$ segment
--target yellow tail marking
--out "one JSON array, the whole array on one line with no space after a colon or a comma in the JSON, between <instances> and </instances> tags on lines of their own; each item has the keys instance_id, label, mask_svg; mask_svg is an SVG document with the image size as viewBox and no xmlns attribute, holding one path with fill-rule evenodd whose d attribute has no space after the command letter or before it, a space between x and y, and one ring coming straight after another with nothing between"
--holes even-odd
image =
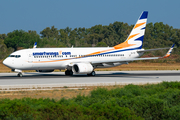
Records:
<instances>
[{"instance_id":1,"label":"yellow tail marking","mask_svg":"<svg viewBox=\"0 0 180 120\"><path fill-rule=\"evenodd\" d=\"M134 29L135 29L140 26L146 23L145 21L144 23L140 23L135 25Z\"/></svg>"},{"instance_id":2,"label":"yellow tail marking","mask_svg":"<svg viewBox=\"0 0 180 120\"><path fill-rule=\"evenodd\" d=\"M128 39L124 42L113 47L116 49L119 49L129 47L137 44L129 44L128 41L129 40L134 37L140 34L141 33L137 33L137 34L132 35L128 37Z\"/></svg>"}]
</instances>

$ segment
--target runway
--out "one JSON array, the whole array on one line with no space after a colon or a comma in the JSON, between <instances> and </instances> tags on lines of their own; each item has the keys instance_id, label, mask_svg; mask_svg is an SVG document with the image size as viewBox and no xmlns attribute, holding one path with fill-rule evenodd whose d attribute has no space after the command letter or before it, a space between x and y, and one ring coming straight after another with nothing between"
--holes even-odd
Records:
<instances>
[{"instance_id":1,"label":"runway","mask_svg":"<svg viewBox=\"0 0 180 120\"><path fill-rule=\"evenodd\" d=\"M65 87L80 86L84 86L105 85L114 85L135 84L156 83L158 83L164 81L180 81L180 71L96 71L96 76L79 75L67 76L64 75L64 72L41 73L23 73L23 77L21 78L17 77L17 73L0 73L0 90L8 90L16 88L30 88L28 89L37 88L53 88L62 87L67 86Z\"/></svg>"}]
</instances>

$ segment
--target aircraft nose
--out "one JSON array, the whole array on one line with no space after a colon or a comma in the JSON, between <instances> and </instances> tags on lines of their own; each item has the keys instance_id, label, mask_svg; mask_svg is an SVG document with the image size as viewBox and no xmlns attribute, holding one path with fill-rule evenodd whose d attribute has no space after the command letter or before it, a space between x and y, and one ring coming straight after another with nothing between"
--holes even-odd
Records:
<instances>
[{"instance_id":1,"label":"aircraft nose","mask_svg":"<svg viewBox=\"0 0 180 120\"><path fill-rule=\"evenodd\" d=\"M3 62L4 65L7 66L8 66L8 60L6 58Z\"/></svg>"}]
</instances>

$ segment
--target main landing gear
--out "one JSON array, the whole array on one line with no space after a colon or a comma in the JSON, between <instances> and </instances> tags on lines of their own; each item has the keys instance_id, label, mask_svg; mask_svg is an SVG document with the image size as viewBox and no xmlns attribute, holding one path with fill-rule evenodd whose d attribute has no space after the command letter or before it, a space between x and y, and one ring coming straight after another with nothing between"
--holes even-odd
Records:
<instances>
[{"instance_id":1,"label":"main landing gear","mask_svg":"<svg viewBox=\"0 0 180 120\"><path fill-rule=\"evenodd\" d=\"M73 75L73 71L71 70L66 70L65 73L66 76L72 76ZM90 72L92 73L86 74L89 76L95 76L96 75L95 71Z\"/></svg>"},{"instance_id":2,"label":"main landing gear","mask_svg":"<svg viewBox=\"0 0 180 120\"><path fill-rule=\"evenodd\" d=\"M92 73L86 74L89 76L95 76L96 75L95 71L90 72Z\"/></svg>"},{"instance_id":3,"label":"main landing gear","mask_svg":"<svg viewBox=\"0 0 180 120\"><path fill-rule=\"evenodd\" d=\"M73 75L73 71L71 70L66 70L65 72L65 76L66 75L72 76Z\"/></svg>"},{"instance_id":4,"label":"main landing gear","mask_svg":"<svg viewBox=\"0 0 180 120\"><path fill-rule=\"evenodd\" d=\"M21 72L20 71L17 75L18 77L22 77L23 76Z\"/></svg>"}]
</instances>

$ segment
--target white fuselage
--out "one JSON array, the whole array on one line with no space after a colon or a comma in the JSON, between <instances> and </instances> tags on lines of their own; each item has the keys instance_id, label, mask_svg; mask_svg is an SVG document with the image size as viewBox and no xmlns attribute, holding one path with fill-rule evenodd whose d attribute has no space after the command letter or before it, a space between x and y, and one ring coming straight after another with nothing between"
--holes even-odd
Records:
<instances>
[{"instance_id":1,"label":"white fuselage","mask_svg":"<svg viewBox=\"0 0 180 120\"><path fill-rule=\"evenodd\" d=\"M9 57L5 59L3 63L7 66L12 69L27 70L41 70L62 69L66 69L74 63L86 63L99 62L99 64L93 66L94 68L101 67L111 67L123 64L125 63L113 63L113 61L117 61L118 60L136 58L141 56L143 54L138 53L137 50L124 50L126 51L121 50L117 50L112 47L96 47L94 48L44 48L26 49L17 51L12 53ZM107 63L102 63L100 62L105 60L110 61L111 59L112 63L105 64Z\"/></svg>"}]
</instances>

